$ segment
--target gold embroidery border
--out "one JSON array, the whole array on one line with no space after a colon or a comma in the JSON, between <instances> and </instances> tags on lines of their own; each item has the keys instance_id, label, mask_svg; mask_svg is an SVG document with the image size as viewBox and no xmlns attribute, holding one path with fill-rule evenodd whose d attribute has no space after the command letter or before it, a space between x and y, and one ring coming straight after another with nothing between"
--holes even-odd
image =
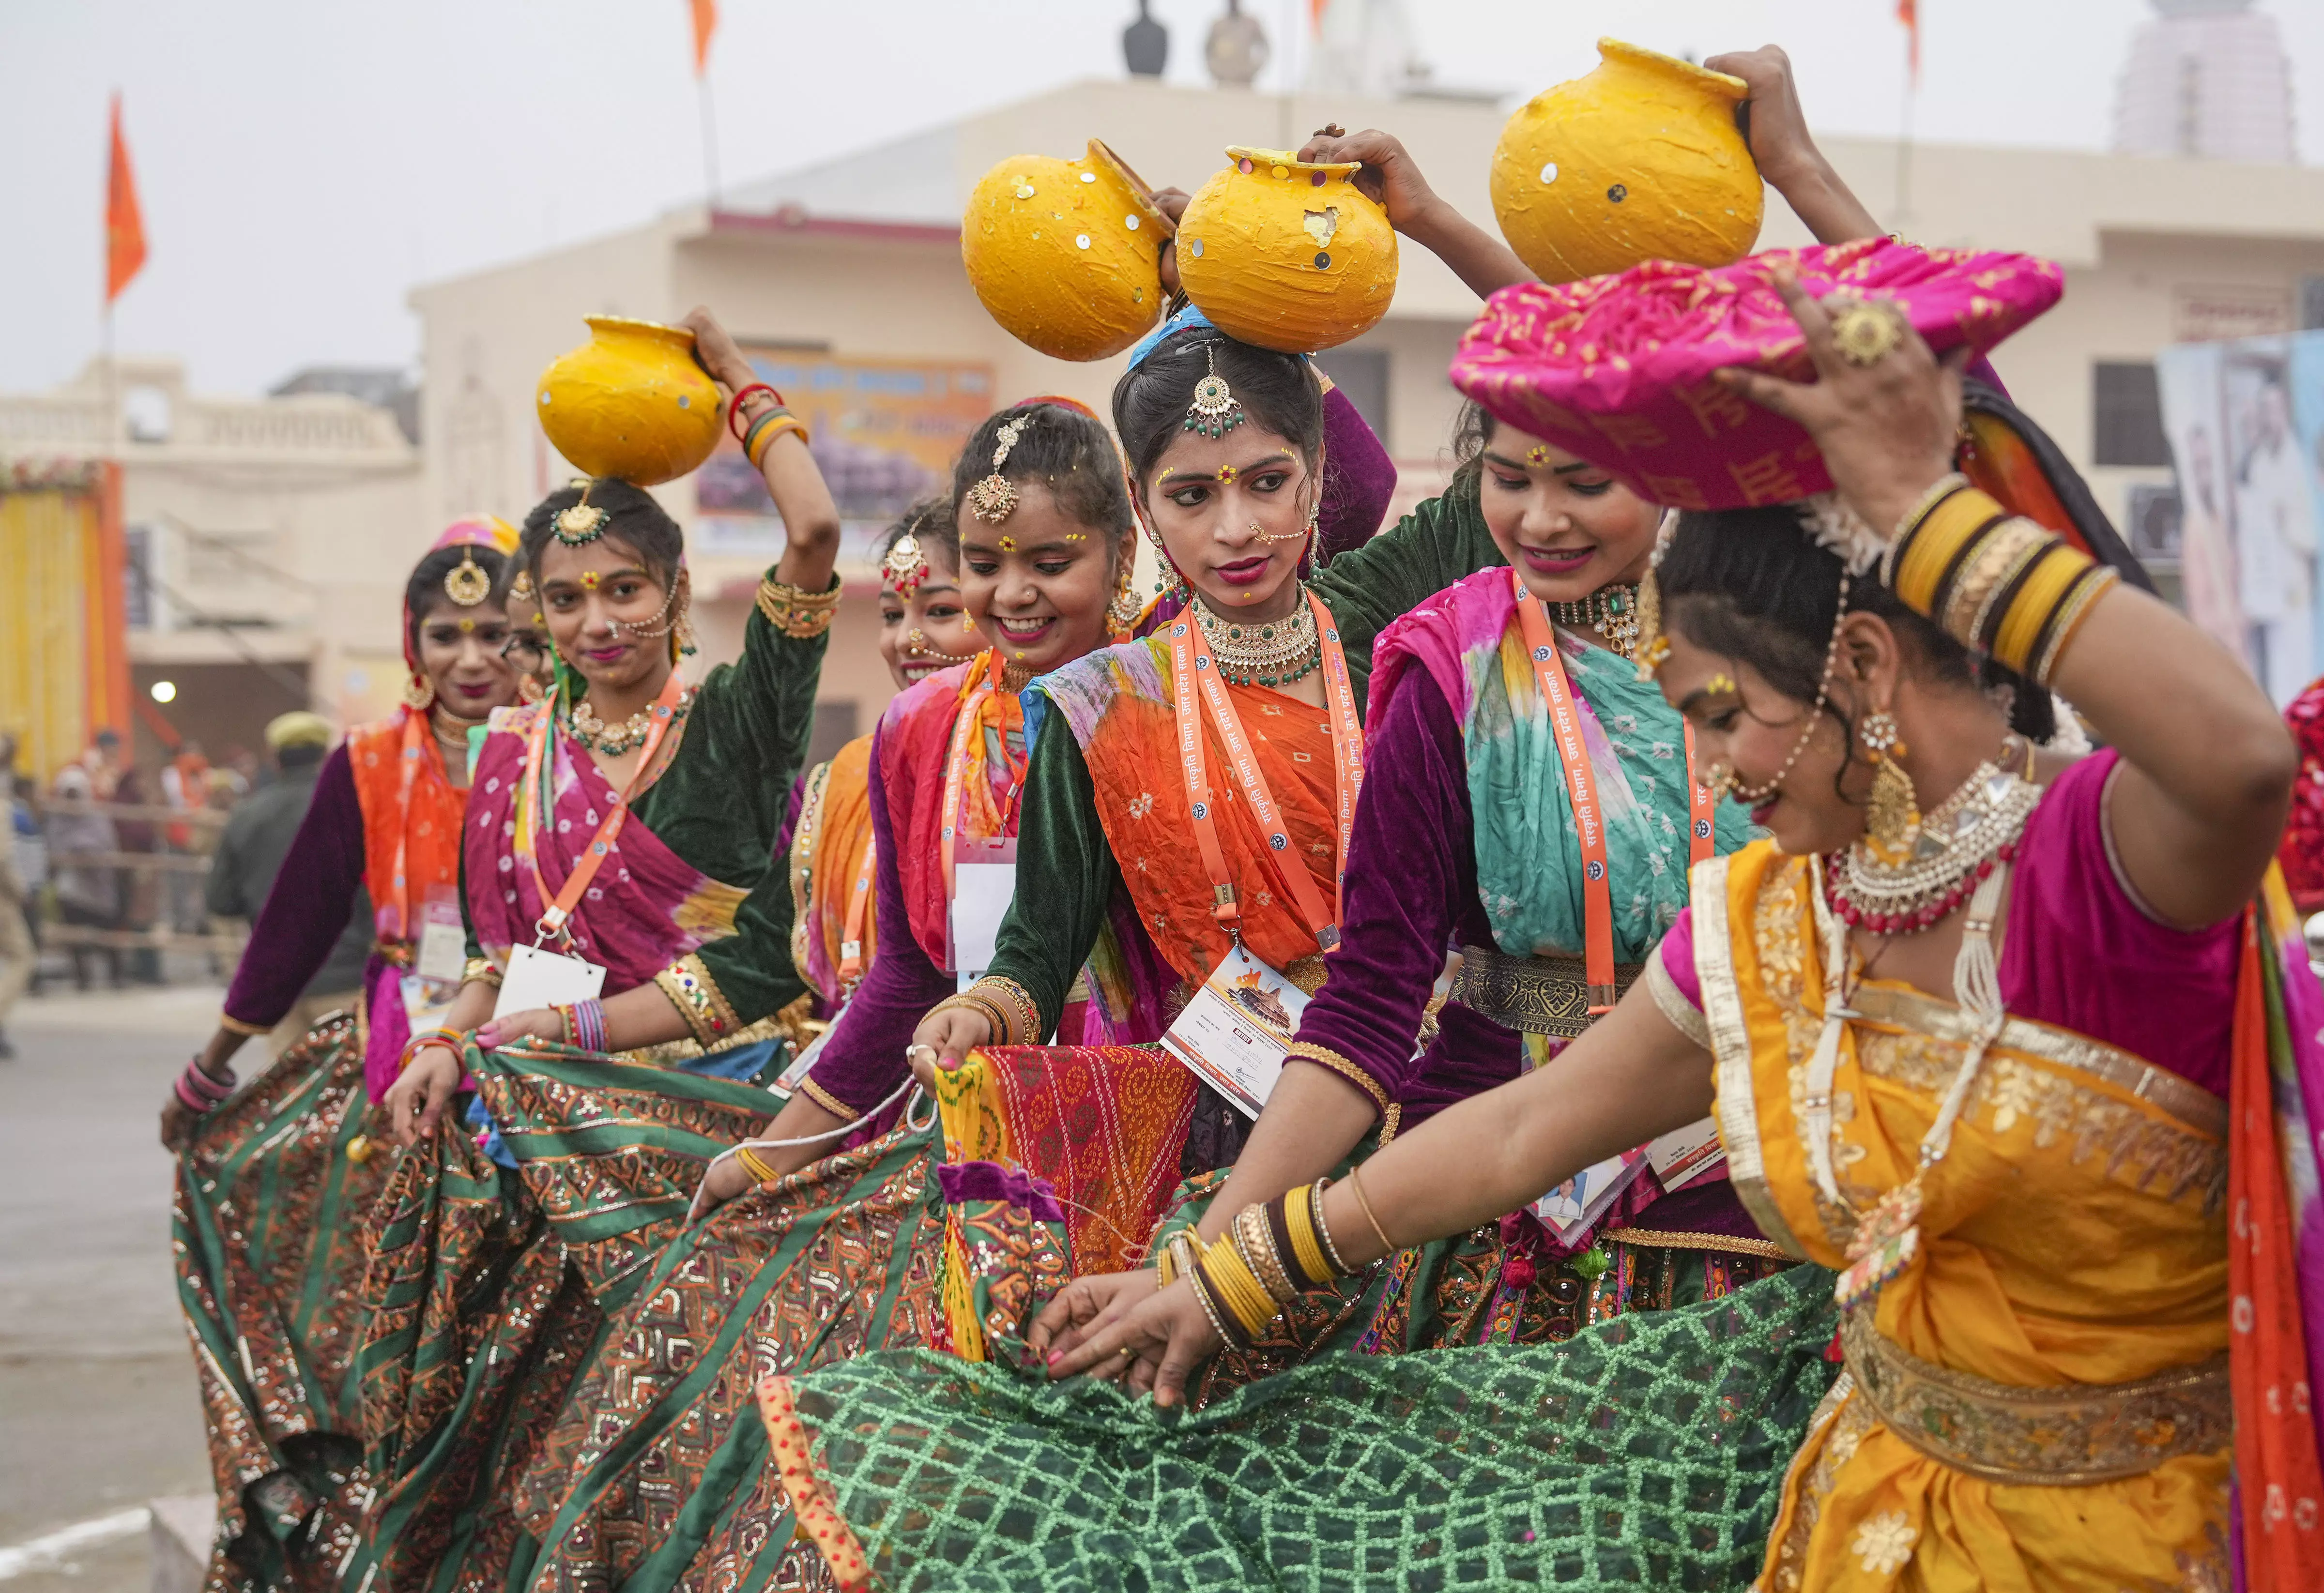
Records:
<instances>
[{"instance_id":1,"label":"gold embroidery border","mask_svg":"<svg viewBox=\"0 0 2324 1593\"><path fill-rule=\"evenodd\" d=\"M1691 922L1704 1019L1713 1056L1716 1093L1715 1118L1727 1156L1729 1180L1739 1201L1760 1229L1786 1256L1804 1259L1807 1254L1778 1209L1767 1182L1759 1130L1751 1047L1734 967L1729 899L1729 855L1720 855L1695 865L1690 877Z\"/></svg>"},{"instance_id":2,"label":"gold embroidery border","mask_svg":"<svg viewBox=\"0 0 2324 1593\"><path fill-rule=\"evenodd\" d=\"M798 1092L806 1096L817 1106L847 1122L858 1121L862 1115L820 1086L810 1076L800 1079L796 1087Z\"/></svg>"},{"instance_id":3,"label":"gold embroidery border","mask_svg":"<svg viewBox=\"0 0 2324 1593\"><path fill-rule=\"evenodd\" d=\"M2067 1072L2105 1082L2167 1114L2190 1131L2223 1141L2229 1125L2227 1102L2206 1090L2124 1051L2075 1032L2011 1016L1994 1044L1997 1049L2016 1052ZM1852 997L1853 1007L1866 1020L1954 1044L1967 1044L1974 1027L1960 1008L1919 992L1891 986L1865 984Z\"/></svg>"},{"instance_id":4,"label":"gold embroidery border","mask_svg":"<svg viewBox=\"0 0 2324 1593\"><path fill-rule=\"evenodd\" d=\"M725 997L698 953L689 953L657 972L654 981L687 1025L696 1042L707 1050L729 1046L742 1026L736 1011Z\"/></svg>"},{"instance_id":5,"label":"gold embroidery border","mask_svg":"<svg viewBox=\"0 0 2324 1593\"><path fill-rule=\"evenodd\" d=\"M1361 1065L1347 1056L1314 1042L1295 1041L1286 1052L1286 1062L1302 1061L1326 1070L1360 1091L1372 1102L1382 1121L1379 1145L1383 1146L1391 1141L1400 1126L1400 1103L1390 1100L1383 1085Z\"/></svg>"},{"instance_id":6,"label":"gold embroidery border","mask_svg":"<svg viewBox=\"0 0 2324 1593\"><path fill-rule=\"evenodd\" d=\"M1990 1482L2034 1486L2082 1486L2144 1475L2172 1459L2215 1452L2227 1447L2233 1435L2227 1356L2126 1384L2024 1386L2000 1384L1922 1360L1880 1334L1866 1311L1845 1312L1840 1332L1847 1365L1862 1395L1887 1429L1914 1450L1948 1468Z\"/></svg>"},{"instance_id":7,"label":"gold embroidery border","mask_svg":"<svg viewBox=\"0 0 2324 1593\"><path fill-rule=\"evenodd\" d=\"M1605 1231L1600 1237L1608 1241L1682 1249L1728 1252L1788 1260L1797 1260L1771 1240L1717 1234L1622 1227Z\"/></svg>"},{"instance_id":8,"label":"gold embroidery border","mask_svg":"<svg viewBox=\"0 0 2324 1593\"><path fill-rule=\"evenodd\" d=\"M1657 1010L1683 1036L1708 1053L1713 1046L1706 1016L1681 991L1665 966L1659 947L1649 955L1642 979Z\"/></svg>"},{"instance_id":9,"label":"gold embroidery border","mask_svg":"<svg viewBox=\"0 0 2324 1593\"><path fill-rule=\"evenodd\" d=\"M806 778L799 817L795 827L788 861L794 916L791 935L791 955L796 972L812 989L815 982L808 972L811 895L811 857L821 830L825 798L835 760L827 760L815 767Z\"/></svg>"},{"instance_id":10,"label":"gold embroidery border","mask_svg":"<svg viewBox=\"0 0 2324 1593\"><path fill-rule=\"evenodd\" d=\"M1462 962L1448 997L1505 1029L1571 1040L1579 1037L1591 1025L1586 963L1583 958L1557 955L1534 956L1508 953L1490 947L1462 946ZM1618 999L1642 976L1643 963L1617 964L1616 987Z\"/></svg>"}]
</instances>

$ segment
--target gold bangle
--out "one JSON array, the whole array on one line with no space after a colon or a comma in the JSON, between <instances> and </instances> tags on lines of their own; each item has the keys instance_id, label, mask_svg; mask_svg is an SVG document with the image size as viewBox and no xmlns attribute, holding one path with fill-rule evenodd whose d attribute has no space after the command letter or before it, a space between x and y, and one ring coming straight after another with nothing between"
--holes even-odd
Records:
<instances>
[{"instance_id":1,"label":"gold bangle","mask_svg":"<svg viewBox=\"0 0 2324 1593\"><path fill-rule=\"evenodd\" d=\"M1360 1185L1358 1167L1351 1165L1347 1181L1354 1193L1360 1207L1387 1253L1394 1254L1397 1248L1388 1237Z\"/></svg>"},{"instance_id":2,"label":"gold bangle","mask_svg":"<svg viewBox=\"0 0 2324 1593\"><path fill-rule=\"evenodd\" d=\"M842 589L836 578L829 591L813 594L768 576L762 579L756 594L756 607L778 632L795 640L808 640L826 634L835 617Z\"/></svg>"},{"instance_id":3,"label":"gold bangle","mask_svg":"<svg viewBox=\"0 0 2324 1593\"><path fill-rule=\"evenodd\" d=\"M765 1185L777 1182L782 1176L760 1158L750 1142L742 1142L735 1146L736 1159L760 1185Z\"/></svg>"},{"instance_id":4,"label":"gold bangle","mask_svg":"<svg viewBox=\"0 0 2324 1593\"><path fill-rule=\"evenodd\" d=\"M685 1022L696 1041L706 1049L725 1041L741 1027L739 1017L698 953L690 953L658 971L653 981Z\"/></svg>"},{"instance_id":5,"label":"gold bangle","mask_svg":"<svg viewBox=\"0 0 2324 1593\"><path fill-rule=\"evenodd\" d=\"M1349 1266L1337 1249L1326 1225L1323 1207L1323 1197L1333 1180L1322 1178L1310 1190L1310 1212L1315 1235L1337 1275L1350 1275L1356 1270Z\"/></svg>"},{"instance_id":6,"label":"gold bangle","mask_svg":"<svg viewBox=\"0 0 2324 1593\"><path fill-rule=\"evenodd\" d=\"M1299 1289L1276 1251L1264 1205L1251 1205L1237 1215L1229 1227L1240 1256L1278 1309L1295 1296Z\"/></svg>"},{"instance_id":7,"label":"gold bangle","mask_svg":"<svg viewBox=\"0 0 2324 1593\"><path fill-rule=\"evenodd\" d=\"M481 982L497 990L503 982L503 973L489 959L483 957L471 957L464 964L461 983Z\"/></svg>"},{"instance_id":8,"label":"gold bangle","mask_svg":"<svg viewBox=\"0 0 2324 1593\"><path fill-rule=\"evenodd\" d=\"M1188 1230L1179 1229L1165 1241L1157 1262L1160 1287L1167 1287L1179 1277L1190 1273L1198 1258L1194 1239Z\"/></svg>"},{"instance_id":9,"label":"gold bangle","mask_svg":"<svg viewBox=\"0 0 2324 1593\"><path fill-rule=\"evenodd\" d=\"M1205 1248L1198 1265L1198 1274L1213 1292L1217 1303L1241 1326L1248 1340L1256 1340L1277 1313L1277 1307L1246 1260L1242 1257L1230 1235L1222 1237Z\"/></svg>"},{"instance_id":10,"label":"gold bangle","mask_svg":"<svg viewBox=\"0 0 2324 1593\"><path fill-rule=\"evenodd\" d=\"M1328 1279L1345 1270L1333 1265L1316 1230L1314 1186L1303 1186L1288 1192L1285 1198L1286 1225L1291 1238L1296 1260L1303 1274L1311 1278Z\"/></svg>"},{"instance_id":11,"label":"gold bangle","mask_svg":"<svg viewBox=\"0 0 2324 1593\"><path fill-rule=\"evenodd\" d=\"M1946 495L1924 515L1897 558L1894 591L1899 600L1925 617L1936 611L1942 578L1962 551L1983 529L2006 514L2003 505L1972 487Z\"/></svg>"},{"instance_id":12,"label":"gold bangle","mask_svg":"<svg viewBox=\"0 0 2324 1593\"><path fill-rule=\"evenodd\" d=\"M1238 1349L1249 1349L1250 1340L1249 1337L1238 1339L1236 1331L1229 1326L1231 1317L1222 1312L1211 1291L1199 1262L1185 1274L1185 1280L1193 1290L1206 1316L1224 1344Z\"/></svg>"},{"instance_id":13,"label":"gold bangle","mask_svg":"<svg viewBox=\"0 0 2324 1593\"><path fill-rule=\"evenodd\" d=\"M2061 539L2053 539L2021 578L1996 627L1990 655L2020 675L2025 674L2043 630L2062 603L2075 582L2094 562Z\"/></svg>"},{"instance_id":14,"label":"gold bangle","mask_svg":"<svg viewBox=\"0 0 2324 1593\"><path fill-rule=\"evenodd\" d=\"M2080 584L2060 607L2051 627L2050 638L2043 646L2029 678L2046 689L2055 666L2075 632L2088 617L2098 599L2121 581L2120 572L2109 566L2098 566L2082 574Z\"/></svg>"},{"instance_id":15,"label":"gold bangle","mask_svg":"<svg viewBox=\"0 0 2324 1593\"><path fill-rule=\"evenodd\" d=\"M223 1030L246 1038L262 1036L270 1033L272 1026L262 1026L235 1017L222 1012L217 1021L217 1027Z\"/></svg>"},{"instance_id":16,"label":"gold bangle","mask_svg":"<svg viewBox=\"0 0 2324 1593\"><path fill-rule=\"evenodd\" d=\"M987 975L978 980L969 991L1010 1009L1011 1023L1006 1043L1015 1045L1038 1045L1044 1037L1039 1008L1028 990L1019 982L1005 976Z\"/></svg>"},{"instance_id":17,"label":"gold bangle","mask_svg":"<svg viewBox=\"0 0 2324 1593\"><path fill-rule=\"evenodd\" d=\"M989 1033L985 1045L997 1045L1008 1044L1008 1016L993 1000L978 993L975 986L969 990L959 992L946 998L931 1009L929 1016L950 1010L964 1011L984 1018Z\"/></svg>"},{"instance_id":18,"label":"gold bangle","mask_svg":"<svg viewBox=\"0 0 2324 1593\"><path fill-rule=\"evenodd\" d=\"M1879 572L1881 583L1895 591L1895 567L1914 533L1937 505L1953 493L1969 486L1967 477L1957 471L1948 474L1933 483L1892 529L1888 543L1882 557Z\"/></svg>"},{"instance_id":19,"label":"gold bangle","mask_svg":"<svg viewBox=\"0 0 2324 1593\"><path fill-rule=\"evenodd\" d=\"M2022 518L2003 521L1987 533L1975 548L1961 559L1961 569L1952 582L1941 605L1941 613L1931 615L1949 636L1972 649L1982 650L1982 638L1996 602L2048 539L2048 532L2034 522Z\"/></svg>"}]
</instances>

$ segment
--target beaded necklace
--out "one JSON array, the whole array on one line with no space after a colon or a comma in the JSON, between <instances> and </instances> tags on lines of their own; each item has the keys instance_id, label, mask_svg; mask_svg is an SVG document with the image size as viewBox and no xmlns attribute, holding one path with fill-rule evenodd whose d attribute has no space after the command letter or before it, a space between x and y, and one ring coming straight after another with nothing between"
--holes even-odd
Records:
<instances>
[{"instance_id":1,"label":"beaded necklace","mask_svg":"<svg viewBox=\"0 0 2324 1593\"><path fill-rule=\"evenodd\" d=\"M1230 685L1276 687L1292 686L1314 671L1322 662L1322 643L1303 583L1297 585L1298 606L1285 618L1257 623L1237 621L1220 614L1198 594L1194 602L1204 637L1222 679Z\"/></svg>"},{"instance_id":2,"label":"beaded necklace","mask_svg":"<svg viewBox=\"0 0 2324 1593\"><path fill-rule=\"evenodd\" d=\"M1602 588L1577 602L1553 602L1547 605L1555 622L1571 629L1594 629L1609 649L1626 659L1635 660L1640 636L1638 586L1635 584L1616 584Z\"/></svg>"},{"instance_id":3,"label":"beaded necklace","mask_svg":"<svg viewBox=\"0 0 2324 1593\"><path fill-rule=\"evenodd\" d=\"M2015 761L2013 736L1997 761L1981 762L1967 781L1923 820L1910 858L1898 867L1880 863L1861 841L1827 860L1824 874L1826 894L1834 913L1846 923L1875 934L1918 933L1935 925L1959 907L1996 869L2012 861L2024 824L2040 798L2043 789L2004 764Z\"/></svg>"},{"instance_id":4,"label":"beaded necklace","mask_svg":"<svg viewBox=\"0 0 2324 1593\"><path fill-rule=\"evenodd\" d=\"M560 714L567 733L583 747L607 757L619 757L643 743L656 718L650 706L633 714L620 725L609 727L597 717L586 697L574 703ZM682 690L671 717L674 723L686 718L696 689L689 686Z\"/></svg>"}]
</instances>

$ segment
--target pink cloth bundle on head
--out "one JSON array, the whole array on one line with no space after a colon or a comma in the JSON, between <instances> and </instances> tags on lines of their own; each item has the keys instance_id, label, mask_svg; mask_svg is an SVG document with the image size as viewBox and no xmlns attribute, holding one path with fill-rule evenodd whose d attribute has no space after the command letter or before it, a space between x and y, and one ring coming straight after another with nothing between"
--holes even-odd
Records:
<instances>
[{"instance_id":1,"label":"pink cloth bundle on head","mask_svg":"<svg viewBox=\"0 0 2324 1593\"><path fill-rule=\"evenodd\" d=\"M1625 272L1556 286L1526 282L1497 291L1464 336L1450 371L1453 384L1501 420L1600 465L1649 501L1684 510L1740 508L1795 501L1832 489L1823 461L1805 431L1717 382L1713 371L1743 365L1799 382L1813 378L1802 332L1773 287L1773 268L1788 262L1811 297L1848 294L1894 304L1940 355L1966 344L1981 355L2061 297L2061 272L2054 263L2020 253L1936 250L1869 238L1839 245L1765 253L1715 270L1651 261Z\"/></svg>"}]
</instances>

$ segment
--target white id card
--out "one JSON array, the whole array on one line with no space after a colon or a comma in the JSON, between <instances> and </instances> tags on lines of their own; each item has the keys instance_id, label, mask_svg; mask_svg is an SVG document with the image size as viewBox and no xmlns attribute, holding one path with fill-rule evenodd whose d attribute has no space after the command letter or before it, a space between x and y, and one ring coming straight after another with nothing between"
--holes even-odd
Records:
<instances>
[{"instance_id":1,"label":"white id card","mask_svg":"<svg viewBox=\"0 0 2324 1593\"><path fill-rule=\"evenodd\" d=\"M1250 1117L1258 1118L1278 1077L1309 997L1277 971L1255 958L1238 943L1208 977L1163 1037L1163 1047Z\"/></svg>"},{"instance_id":2,"label":"white id card","mask_svg":"<svg viewBox=\"0 0 2324 1593\"><path fill-rule=\"evenodd\" d=\"M426 906L414 970L424 980L456 988L466 969L466 933L456 900L439 903L431 897Z\"/></svg>"},{"instance_id":3,"label":"white id card","mask_svg":"<svg viewBox=\"0 0 2324 1593\"><path fill-rule=\"evenodd\" d=\"M1017 845L1012 838L961 843L955 855L953 898L949 906L948 935L951 962L957 971L957 989L964 990L989 970L996 954L998 931L1013 898Z\"/></svg>"},{"instance_id":4,"label":"white id card","mask_svg":"<svg viewBox=\"0 0 2324 1593\"><path fill-rule=\"evenodd\" d=\"M791 1096L814 1066L837 1025L835 1019L817 1034L783 1071L770 1087L771 1091L786 1100Z\"/></svg>"},{"instance_id":5,"label":"white id card","mask_svg":"<svg viewBox=\"0 0 2324 1593\"><path fill-rule=\"evenodd\" d=\"M1721 1165L1725 1159L1714 1119L1707 1117L1695 1123L1657 1137L1646 1146L1647 1159L1666 1192L1677 1190Z\"/></svg>"},{"instance_id":6,"label":"white id card","mask_svg":"<svg viewBox=\"0 0 2324 1593\"><path fill-rule=\"evenodd\" d=\"M534 946L517 945L512 948L509 962L494 1008L493 1017L599 998L607 971L602 966Z\"/></svg>"},{"instance_id":7,"label":"white id card","mask_svg":"<svg viewBox=\"0 0 2324 1593\"><path fill-rule=\"evenodd\" d=\"M1643 1148L1616 1155L1582 1171L1540 1197L1531 1207L1537 1218L1561 1243L1569 1243L1597 1220L1646 1165L1646 1153Z\"/></svg>"}]
</instances>

